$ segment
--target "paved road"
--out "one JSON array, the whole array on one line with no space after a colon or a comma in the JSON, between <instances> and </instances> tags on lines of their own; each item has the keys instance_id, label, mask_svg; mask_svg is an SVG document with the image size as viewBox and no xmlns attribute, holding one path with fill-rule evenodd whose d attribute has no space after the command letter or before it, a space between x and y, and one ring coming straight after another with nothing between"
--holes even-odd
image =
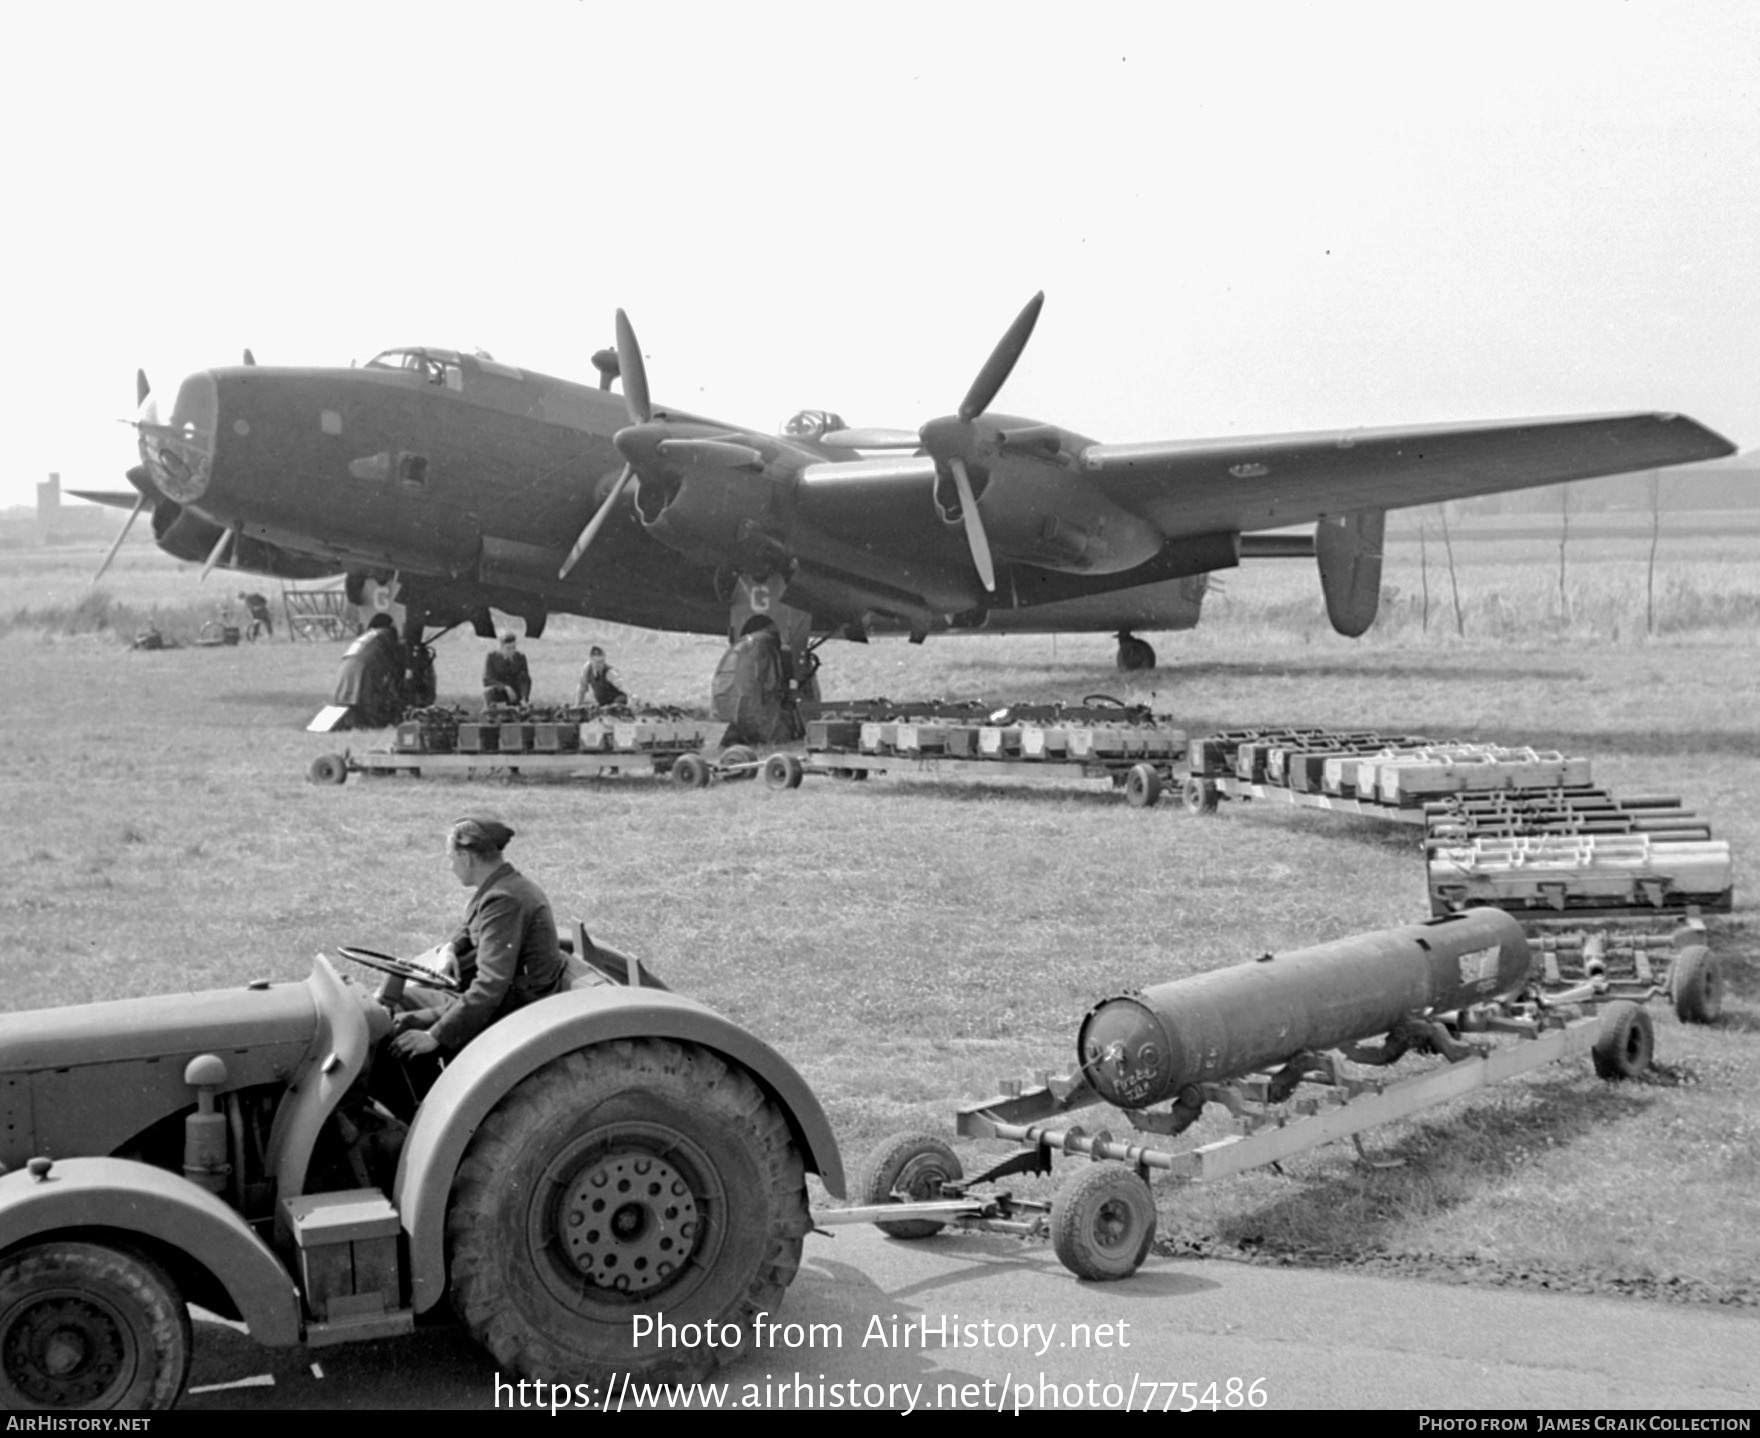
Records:
<instances>
[{"instance_id":1,"label":"paved road","mask_svg":"<svg viewBox=\"0 0 1760 1438\"><path fill-rule=\"evenodd\" d=\"M993 1235L946 1235L918 1244L892 1241L865 1227L809 1237L802 1271L774 1322L787 1326L719 1375L733 1403L752 1398L764 1406L916 1407L1119 1406L1135 1388L1135 1406L1183 1408L1190 1397L1262 1394L1269 1408L1493 1408L1760 1408L1760 1317L1618 1300L1512 1292L1206 1261L1154 1260L1123 1284L1078 1284L1044 1246ZM495 1365L454 1328L427 1329L407 1338L310 1352L264 1350L218 1321L199 1323L189 1409L488 1408L497 1405ZM500 1407L518 1403L519 1391L503 1386Z\"/></svg>"}]
</instances>

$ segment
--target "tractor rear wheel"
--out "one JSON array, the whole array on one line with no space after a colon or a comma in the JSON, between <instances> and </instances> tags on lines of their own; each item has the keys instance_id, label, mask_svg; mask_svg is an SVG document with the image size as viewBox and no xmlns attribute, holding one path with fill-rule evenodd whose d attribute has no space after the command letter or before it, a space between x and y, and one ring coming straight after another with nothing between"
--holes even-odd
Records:
<instances>
[{"instance_id":1,"label":"tractor rear wheel","mask_svg":"<svg viewBox=\"0 0 1760 1438\"><path fill-rule=\"evenodd\" d=\"M193 1347L189 1313L173 1283L157 1266L136 1253L85 1242L49 1242L14 1252L0 1266L0 1410L166 1410L174 1406L187 1377Z\"/></svg>"},{"instance_id":2,"label":"tractor rear wheel","mask_svg":"<svg viewBox=\"0 0 1760 1438\"><path fill-rule=\"evenodd\" d=\"M615 1371L643 1378L698 1379L746 1350L753 1313L775 1309L798 1268L803 1237L810 1228L803 1164L786 1119L747 1073L699 1046L659 1040L621 1040L572 1053L530 1074L492 1111L475 1136L455 1179L447 1225L449 1274L454 1306L475 1337L498 1361L528 1377L563 1383L603 1383ZM665 1342L653 1331L639 1344L632 1323L643 1316L668 1323L679 1336Z\"/></svg>"}]
</instances>

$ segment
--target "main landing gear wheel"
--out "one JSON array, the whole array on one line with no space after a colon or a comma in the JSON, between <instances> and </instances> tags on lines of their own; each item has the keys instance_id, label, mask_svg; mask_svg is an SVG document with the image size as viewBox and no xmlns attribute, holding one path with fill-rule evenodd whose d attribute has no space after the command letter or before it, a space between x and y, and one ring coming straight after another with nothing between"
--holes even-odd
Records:
<instances>
[{"instance_id":1,"label":"main landing gear wheel","mask_svg":"<svg viewBox=\"0 0 1760 1438\"><path fill-rule=\"evenodd\" d=\"M707 762L697 755L686 754L679 757L672 766L671 776L674 782L680 788L700 789L706 787L710 781L710 770Z\"/></svg>"},{"instance_id":2,"label":"main landing gear wheel","mask_svg":"<svg viewBox=\"0 0 1760 1438\"><path fill-rule=\"evenodd\" d=\"M868 1158L858 1190L858 1203L871 1206L897 1202L927 1202L941 1199L943 1183L960 1179L963 1175L962 1164L950 1146L936 1135L903 1132L884 1140ZM912 1241L932 1236L946 1226L942 1220L912 1219L893 1222L876 1222L876 1227L891 1237Z\"/></svg>"},{"instance_id":3,"label":"main landing gear wheel","mask_svg":"<svg viewBox=\"0 0 1760 1438\"><path fill-rule=\"evenodd\" d=\"M1160 800L1162 789L1161 775L1151 764L1139 763L1132 766L1128 772L1125 784L1125 795L1127 803L1134 808L1154 807Z\"/></svg>"},{"instance_id":4,"label":"main landing gear wheel","mask_svg":"<svg viewBox=\"0 0 1760 1438\"><path fill-rule=\"evenodd\" d=\"M1155 1234L1157 1217L1154 1199L1147 1183L1132 1167L1115 1161L1085 1165L1054 1197L1050 1220L1054 1251L1065 1267L1081 1278L1104 1281L1126 1278L1135 1272L1147 1255Z\"/></svg>"},{"instance_id":5,"label":"main landing gear wheel","mask_svg":"<svg viewBox=\"0 0 1760 1438\"><path fill-rule=\"evenodd\" d=\"M338 945L337 952L341 957L371 969L434 989L457 993L464 992L461 983L450 975L391 955L354 946Z\"/></svg>"},{"instance_id":6,"label":"main landing gear wheel","mask_svg":"<svg viewBox=\"0 0 1760 1438\"><path fill-rule=\"evenodd\" d=\"M1122 672L1133 672L1150 670L1156 667L1156 655L1152 646L1145 641L1127 634L1120 634L1116 656L1116 666Z\"/></svg>"},{"instance_id":7,"label":"main landing gear wheel","mask_svg":"<svg viewBox=\"0 0 1760 1438\"><path fill-rule=\"evenodd\" d=\"M340 785L346 782L347 774L347 766L344 757L334 754L328 754L319 757L312 762L308 771L308 782L319 785Z\"/></svg>"},{"instance_id":8,"label":"main landing gear wheel","mask_svg":"<svg viewBox=\"0 0 1760 1438\"><path fill-rule=\"evenodd\" d=\"M1219 791L1213 782L1191 775L1181 785L1181 799L1186 811L1193 815L1206 815L1215 813L1219 805Z\"/></svg>"},{"instance_id":9,"label":"main landing gear wheel","mask_svg":"<svg viewBox=\"0 0 1760 1438\"><path fill-rule=\"evenodd\" d=\"M193 1348L189 1313L173 1283L157 1266L132 1252L84 1242L52 1242L15 1251L0 1263L0 1410L163 1410L173 1408L186 1380Z\"/></svg>"},{"instance_id":10,"label":"main landing gear wheel","mask_svg":"<svg viewBox=\"0 0 1760 1438\"><path fill-rule=\"evenodd\" d=\"M1654 1052L1653 1026L1648 1012L1635 1002L1621 1001L1607 1006L1602 1012L1598 1033L1592 1048L1592 1059L1596 1073L1603 1079L1611 1080L1641 1077L1650 1068Z\"/></svg>"},{"instance_id":11,"label":"main landing gear wheel","mask_svg":"<svg viewBox=\"0 0 1760 1438\"><path fill-rule=\"evenodd\" d=\"M447 1227L448 1267L454 1306L473 1335L500 1363L524 1376L559 1383L604 1383L613 1374L691 1381L738 1357L750 1341L754 1313L776 1310L799 1264L803 1236L811 1229L803 1167L786 1119L747 1073L699 1046L659 1040L619 1040L572 1053L529 1074L479 1127L454 1181ZM738 1325L739 1341L731 1346L634 1344L633 1319L663 1315L668 1324Z\"/></svg>"},{"instance_id":12,"label":"main landing gear wheel","mask_svg":"<svg viewBox=\"0 0 1760 1438\"><path fill-rule=\"evenodd\" d=\"M1722 1012L1723 985L1720 967L1706 947L1691 946L1681 950L1675 958L1670 973L1671 996L1676 1014L1684 1023L1713 1024Z\"/></svg>"},{"instance_id":13,"label":"main landing gear wheel","mask_svg":"<svg viewBox=\"0 0 1760 1438\"><path fill-rule=\"evenodd\" d=\"M802 781L804 770L800 760L793 754L774 754L764 763L763 776L766 787L773 790L797 789Z\"/></svg>"}]
</instances>

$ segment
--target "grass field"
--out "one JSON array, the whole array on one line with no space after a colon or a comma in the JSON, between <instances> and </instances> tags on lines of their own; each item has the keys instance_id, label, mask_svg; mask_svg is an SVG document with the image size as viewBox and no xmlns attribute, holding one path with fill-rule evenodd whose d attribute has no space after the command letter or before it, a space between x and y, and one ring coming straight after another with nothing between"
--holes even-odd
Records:
<instances>
[{"instance_id":1,"label":"grass field","mask_svg":"<svg viewBox=\"0 0 1760 1438\"><path fill-rule=\"evenodd\" d=\"M1137 812L1102 790L813 780L793 794L733 783L690 794L633 778L559 786L380 781L309 787L306 766L336 743L302 731L333 685L340 646L267 642L233 648L130 652L117 638L143 612L197 624L236 583L195 590L193 573L132 549L106 589L125 622L93 630L78 618L95 553L0 557L0 661L6 665L4 809L14 872L1 897L7 933L0 1006L14 1009L303 976L314 952L345 942L409 951L435 940L464 905L442 855L443 827L463 809L490 806L521 831L510 854L570 914L781 1049L820 1093L851 1164L897 1129L949 1130L953 1106L1006 1078L1069 1065L1080 1016L1106 993L1425 916L1424 872L1413 830L1320 814L1235 808L1203 821L1169 806ZM1431 627L1404 618L1357 644L1326 632L1309 564L1261 565L1230 577L1195 634L1157 637L1164 668L1125 682L1103 635L828 646L827 694L1066 699L1097 692L1154 700L1192 733L1264 722L1393 728L1562 749L1592 757L1597 779L1629 791L1676 792L1735 846L1737 912L1715 925L1731 993L1720 1025L1694 1030L1657 1009L1659 1071L1648 1081L1609 1087L1582 1065L1555 1069L1365 1137L1375 1168L1341 1144L1213 1188L1159 1187L1164 1241L1177 1249L1409 1267L1482 1279L1748 1304L1760 1302L1760 864L1760 669L1750 602L1760 581L1760 537L1679 540L1663 573L1700 604L1695 625L1644 637L1643 558L1622 541L1586 541L1566 571L1578 603L1500 639L1473 619L1557 599L1557 545L1455 545L1468 602L1466 639L1455 635L1446 573L1430 548ZM540 700L568 694L589 641L605 640L628 688L643 698L701 708L719 643L560 620L528 649ZM441 698L462 701L474 691L482 644L456 636L440 644ZM1415 591L1416 555L1401 544L1387 575L1404 597ZM1596 593L1626 616L1617 635L1584 617Z\"/></svg>"}]
</instances>

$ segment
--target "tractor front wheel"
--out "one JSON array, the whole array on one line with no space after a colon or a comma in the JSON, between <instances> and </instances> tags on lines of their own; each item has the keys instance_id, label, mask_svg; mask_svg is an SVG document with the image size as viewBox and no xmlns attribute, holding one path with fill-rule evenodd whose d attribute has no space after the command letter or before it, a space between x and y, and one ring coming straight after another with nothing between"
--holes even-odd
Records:
<instances>
[{"instance_id":1,"label":"tractor front wheel","mask_svg":"<svg viewBox=\"0 0 1760 1438\"><path fill-rule=\"evenodd\" d=\"M644 1378L697 1379L741 1354L752 1339L751 1316L776 1309L799 1264L803 1237L810 1228L803 1166L785 1117L744 1070L695 1045L657 1040L621 1040L566 1055L529 1075L492 1111L472 1141L455 1179L447 1226L450 1281L455 1308L475 1337L503 1365L549 1382L602 1384L614 1371ZM662 1317L674 1335L663 1341L657 1327ZM657 1326L635 1330L642 1317Z\"/></svg>"},{"instance_id":2,"label":"tractor front wheel","mask_svg":"<svg viewBox=\"0 0 1760 1438\"><path fill-rule=\"evenodd\" d=\"M0 1263L0 1411L163 1410L174 1406L187 1377L193 1347L189 1313L171 1280L155 1264L131 1252L85 1242L51 1242L16 1251Z\"/></svg>"}]
</instances>

